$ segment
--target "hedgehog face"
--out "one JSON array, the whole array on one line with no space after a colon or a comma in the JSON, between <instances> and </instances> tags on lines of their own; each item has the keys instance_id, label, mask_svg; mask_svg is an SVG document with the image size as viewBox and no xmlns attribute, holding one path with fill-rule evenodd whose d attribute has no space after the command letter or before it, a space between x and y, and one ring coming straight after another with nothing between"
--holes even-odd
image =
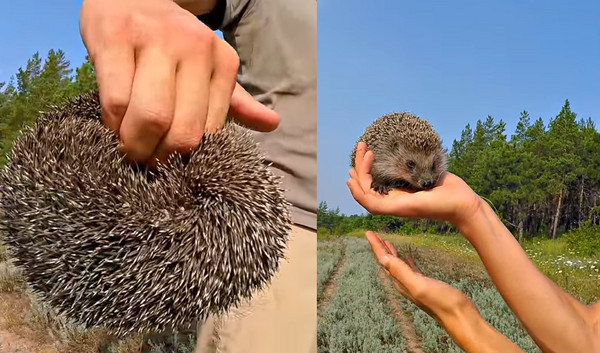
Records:
<instances>
[{"instance_id":1,"label":"hedgehog face","mask_svg":"<svg viewBox=\"0 0 600 353\"><path fill-rule=\"evenodd\" d=\"M438 182L441 175L445 169L446 161L444 152L439 148L433 151L411 150L407 149L401 144L395 144L393 155L377 164L382 172L381 174L388 184L395 186L405 184L414 189L421 190L433 188Z\"/></svg>"},{"instance_id":2,"label":"hedgehog face","mask_svg":"<svg viewBox=\"0 0 600 353\"><path fill-rule=\"evenodd\" d=\"M403 158L399 158L397 167L401 172L403 179L407 181L411 186L417 189L431 189L436 185L442 172L443 173L445 161L443 157L443 153L438 152L432 153L425 153L421 151L410 153L406 153Z\"/></svg>"}]
</instances>

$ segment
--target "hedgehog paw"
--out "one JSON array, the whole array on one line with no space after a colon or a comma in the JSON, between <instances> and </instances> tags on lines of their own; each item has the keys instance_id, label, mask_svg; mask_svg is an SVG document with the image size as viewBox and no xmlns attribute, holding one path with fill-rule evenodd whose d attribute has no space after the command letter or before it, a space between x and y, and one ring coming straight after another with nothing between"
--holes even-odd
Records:
<instances>
[{"instance_id":1,"label":"hedgehog paw","mask_svg":"<svg viewBox=\"0 0 600 353\"><path fill-rule=\"evenodd\" d=\"M371 188L375 191L383 195L387 195L389 191L391 188L387 185L374 181L371 184Z\"/></svg>"}]
</instances>

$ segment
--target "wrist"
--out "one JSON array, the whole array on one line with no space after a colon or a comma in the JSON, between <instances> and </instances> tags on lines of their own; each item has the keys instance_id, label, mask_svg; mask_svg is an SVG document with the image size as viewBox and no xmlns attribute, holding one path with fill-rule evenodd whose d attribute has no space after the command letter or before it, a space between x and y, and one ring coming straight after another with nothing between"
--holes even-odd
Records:
<instances>
[{"instance_id":1,"label":"wrist","mask_svg":"<svg viewBox=\"0 0 600 353\"><path fill-rule=\"evenodd\" d=\"M473 228L482 217L485 217L485 206L488 206L483 199L477 194L473 193L465 203L462 207L457 208L455 217L449 222L452 224L463 234L467 231Z\"/></svg>"},{"instance_id":2,"label":"wrist","mask_svg":"<svg viewBox=\"0 0 600 353\"><path fill-rule=\"evenodd\" d=\"M462 310L458 310L453 317L451 321L444 325L455 343L468 353L477 353L516 352L523 352L520 348L490 325L482 318L479 312L473 304L469 302L470 306L465 306Z\"/></svg>"},{"instance_id":3,"label":"wrist","mask_svg":"<svg viewBox=\"0 0 600 353\"><path fill-rule=\"evenodd\" d=\"M452 338L457 344L466 351L470 352L465 348L470 346L474 340L477 341L477 335L483 331L482 327L485 323L479 312L471 302L467 300L469 305L462 305L458 307L452 312L440 318L441 323Z\"/></svg>"}]
</instances>

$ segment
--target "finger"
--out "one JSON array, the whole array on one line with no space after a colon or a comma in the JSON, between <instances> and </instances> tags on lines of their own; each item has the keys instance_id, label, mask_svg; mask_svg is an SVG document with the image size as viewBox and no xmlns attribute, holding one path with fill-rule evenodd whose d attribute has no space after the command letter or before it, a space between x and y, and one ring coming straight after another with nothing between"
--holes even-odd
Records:
<instances>
[{"instance_id":1,"label":"finger","mask_svg":"<svg viewBox=\"0 0 600 353\"><path fill-rule=\"evenodd\" d=\"M354 199L362 206L368 211L373 214L379 214L380 212L378 204L377 199L365 193L358 181L355 179L350 179L347 181L347 185Z\"/></svg>"},{"instance_id":2,"label":"finger","mask_svg":"<svg viewBox=\"0 0 600 353\"><path fill-rule=\"evenodd\" d=\"M357 176L356 170L357 169L353 168L349 170L349 174L350 178L354 179L358 179L358 174Z\"/></svg>"},{"instance_id":3,"label":"finger","mask_svg":"<svg viewBox=\"0 0 600 353\"><path fill-rule=\"evenodd\" d=\"M361 165L364 158L364 154L366 153L367 149L366 144L363 142L358 142L356 146L355 147L355 156L354 165L356 169L359 165Z\"/></svg>"},{"instance_id":4,"label":"finger","mask_svg":"<svg viewBox=\"0 0 600 353\"><path fill-rule=\"evenodd\" d=\"M387 241L385 241L381 240L383 244L383 245L388 253L390 255L395 256L392 251L391 248L391 243L388 247L389 242Z\"/></svg>"},{"instance_id":5,"label":"finger","mask_svg":"<svg viewBox=\"0 0 600 353\"><path fill-rule=\"evenodd\" d=\"M410 266L399 258L390 256L385 266L388 270L393 278L399 281L400 284L406 289L407 293L413 293L417 289L419 284L418 280L421 276L416 273Z\"/></svg>"},{"instance_id":6,"label":"finger","mask_svg":"<svg viewBox=\"0 0 600 353\"><path fill-rule=\"evenodd\" d=\"M237 83L236 85L231 100L229 114L236 119L237 122L250 129L261 132L267 132L275 130L279 124L280 120L279 114L257 101Z\"/></svg>"},{"instance_id":7,"label":"finger","mask_svg":"<svg viewBox=\"0 0 600 353\"><path fill-rule=\"evenodd\" d=\"M123 152L127 154L129 160L143 163L152 156L161 139L169 129L173 117L175 94L175 78L176 64L166 54L156 50L145 50L140 52L137 58L137 66L134 78L130 103L121 125L120 134Z\"/></svg>"},{"instance_id":8,"label":"finger","mask_svg":"<svg viewBox=\"0 0 600 353\"><path fill-rule=\"evenodd\" d=\"M215 37L213 56L214 67L210 79L210 87L208 111L205 128L205 132L215 132L221 129L225 122L228 111L230 107L230 101L235 88L239 64L239 59L234 49L225 41Z\"/></svg>"},{"instance_id":9,"label":"finger","mask_svg":"<svg viewBox=\"0 0 600 353\"><path fill-rule=\"evenodd\" d=\"M366 231L366 237L370 244L374 253L381 264L385 266L383 259L390 256L391 254L387 248L385 244L377 234L371 231Z\"/></svg>"},{"instance_id":10,"label":"finger","mask_svg":"<svg viewBox=\"0 0 600 353\"><path fill-rule=\"evenodd\" d=\"M397 252L395 248L391 242L386 240L385 243L386 244L388 249L390 250L391 254L392 254L397 257L398 256Z\"/></svg>"},{"instance_id":11,"label":"finger","mask_svg":"<svg viewBox=\"0 0 600 353\"><path fill-rule=\"evenodd\" d=\"M373 154L371 151L367 151L362 159L360 165L356 166L359 181L364 191L371 190L372 178L371 173L371 169L373 161Z\"/></svg>"},{"instance_id":12,"label":"finger","mask_svg":"<svg viewBox=\"0 0 600 353\"><path fill-rule=\"evenodd\" d=\"M202 58L198 58L193 60L185 60L179 64L176 76L176 93L173 120L167 134L163 137L155 151L153 158L165 162L171 153L176 152L185 155L197 148L205 131L205 127L207 119L207 113L209 109L209 95L211 70L205 66L197 64Z\"/></svg>"},{"instance_id":13,"label":"finger","mask_svg":"<svg viewBox=\"0 0 600 353\"><path fill-rule=\"evenodd\" d=\"M354 178L350 178L352 179L347 180L347 185L353 197L357 202L365 207L364 202L364 192L361 187L357 180Z\"/></svg>"},{"instance_id":14,"label":"finger","mask_svg":"<svg viewBox=\"0 0 600 353\"><path fill-rule=\"evenodd\" d=\"M395 288L398 292L404 296L405 296L412 300L412 298L410 297L408 292L404 286L394 278L390 275L391 280Z\"/></svg>"},{"instance_id":15,"label":"finger","mask_svg":"<svg viewBox=\"0 0 600 353\"><path fill-rule=\"evenodd\" d=\"M408 253L406 253L405 256L407 264L409 265L411 269L417 273L421 274L421 272L416 265L413 258L412 254Z\"/></svg>"},{"instance_id":16,"label":"finger","mask_svg":"<svg viewBox=\"0 0 600 353\"><path fill-rule=\"evenodd\" d=\"M397 257L392 256L388 253L384 243L379 236L378 236L373 232L366 232L367 239L371 245L372 249L380 263L390 272L391 276L398 280L410 293L410 289L416 285L415 280L415 274L409 266Z\"/></svg>"},{"instance_id":17,"label":"finger","mask_svg":"<svg viewBox=\"0 0 600 353\"><path fill-rule=\"evenodd\" d=\"M93 59L99 93L101 108L101 118L103 123L113 131L118 134L121 123L129 105L135 69L135 58L133 46L124 42L113 41L112 45L97 53Z\"/></svg>"}]
</instances>

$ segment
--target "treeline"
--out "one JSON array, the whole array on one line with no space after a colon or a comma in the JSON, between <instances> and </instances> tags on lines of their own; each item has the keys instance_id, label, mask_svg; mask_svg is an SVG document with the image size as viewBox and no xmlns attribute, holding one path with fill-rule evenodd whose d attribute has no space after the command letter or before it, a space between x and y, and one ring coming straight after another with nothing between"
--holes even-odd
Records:
<instances>
[{"instance_id":1,"label":"treeline","mask_svg":"<svg viewBox=\"0 0 600 353\"><path fill-rule=\"evenodd\" d=\"M499 216L511 231L521 240L537 236L555 238L562 233L569 232L568 243L590 243L588 253L600 251L600 134L590 118L578 120L567 99L556 117L552 118L546 127L541 117L532 122L527 111L522 112L514 134L508 139L503 120L495 121L491 116L476 122L474 130L468 123L458 140L454 140L449 155L449 171L463 178L476 192L493 205ZM355 229L409 233L415 231L443 233L456 230L444 223L425 220L403 219L387 216L363 215L347 216L321 202L318 211L318 225L324 233L343 234Z\"/></svg>"},{"instance_id":2,"label":"treeline","mask_svg":"<svg viewBox=\"0 0 600 353\"><path fill-rule=\"evenodd\" d=\"M26 66L19 68L17 73L7 82L0 82L0 166L6 162L6 155L10 150L14 141L22 128L34 122L39 115L40 111L46 110L53 105L59 104L68 98L96 88L96 81L93 66L87 61L73 71L62 50L50 50L44 60L39 53L35 53L27 62Z\"/></svg>"},{"instance_id":3,"label":"treeline","mask_svg":"<svg viewBox=\"0 0 600 353\"><path fill-rule=\"evenodd\" d=\"M546 126L540 117L532 123L527 111L522 112L514 134L508 139L505 130L505 123L501 120L496 122L490 115L485 121L477 121L474 131L469 124L463 129L460 140L454 140L449 157L449 170L463 178L478 194L488 199L497 210L504 222L519 238L543 235L554 238L559 234L576 228L585 222L596 225L600 222L600 136L591 118L577 120L567 100L556 117Z\"/></svg>"},{"instance_id":4,"label":"treeline","mask_svg":"<svg viewBox=\"0 0 600 353\"><path fill-rule=\"evenodd\" d=\"M441 222L424 219L419 219L401 218L392 216L368 214L362 215L345 215L340 212L339 207L333 208L329 208L326 202L323 201L319 203L317 211L317 225L319 234L343 235L356 230L369 230L383 232L408 234L433 233L445 233L456 230L448 224Z\"/></svg>"}]
</instances>

